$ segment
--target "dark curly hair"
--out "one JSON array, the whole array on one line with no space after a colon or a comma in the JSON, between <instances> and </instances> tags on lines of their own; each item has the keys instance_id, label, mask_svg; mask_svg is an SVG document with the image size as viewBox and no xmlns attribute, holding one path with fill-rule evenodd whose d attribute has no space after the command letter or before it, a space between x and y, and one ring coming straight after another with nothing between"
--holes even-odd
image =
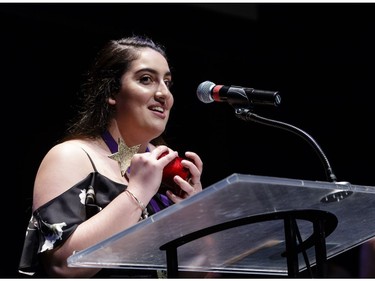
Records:
<instances>
[{"instance_id":1,"label":"dark curly hair","mask_svg":"<svg viewBox=\"0 0 375 281\"><path fill-rule=\"evenodd\" d=\"M126 71L128 71L130 64L139 57L139 50L143 48L150 48L157 51L167 59L164 46L154 42L153 40L145 36L133 36L109 41L97 55L91 68L88 72L86 78L86 82L82 84L80 91L80 102L77 115L73 119L69 121L65 136L61 141L80 138L89 138L94 139L100 137L107 130L115 109L107 102L109 97L115 97L118 93L121 87L121 78ZM157 145L165 142L161 136L151 142Z\"/></svg>"}]
</instances>

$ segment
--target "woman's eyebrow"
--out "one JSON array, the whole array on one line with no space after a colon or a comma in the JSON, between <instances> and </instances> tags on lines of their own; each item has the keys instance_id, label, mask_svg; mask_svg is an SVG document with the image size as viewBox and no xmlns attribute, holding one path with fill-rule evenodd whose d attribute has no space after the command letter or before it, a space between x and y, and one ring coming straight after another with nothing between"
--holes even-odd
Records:
<instances>
[{"instance_id":1,"label":"woman's eyebrow","mask_svg":"<svg viewBox=\"0 0 375 281\"><path fill-rule=\"evenodd\" d=\"M158 72L158 71L152 68L144 68L137 70L136 73L143 72L150 72L154 74L157 74ZM171 76L172 72L171 74L171 71L167 71L164 75L165 76Z\"/></svg>"}]
</instances>

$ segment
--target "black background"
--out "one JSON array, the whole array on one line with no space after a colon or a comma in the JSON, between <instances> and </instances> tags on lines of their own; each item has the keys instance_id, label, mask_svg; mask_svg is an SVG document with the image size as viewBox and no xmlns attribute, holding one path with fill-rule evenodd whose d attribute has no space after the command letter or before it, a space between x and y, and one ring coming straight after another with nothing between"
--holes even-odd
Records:
<instances>
[{"instance_id":1,"label":"black background","mask_svg":"<svg viewBox=\"0 0 375 281\"><path fill-rule=\"evenodd\" d=\"M133 34L146 34L165 45L174 71L174 88L175 104L167 131L169 145L182 153L188 149L197 152L204 161L203 184L208 186L234 173L240 173L311 180L327 180L324 168L312 147L301 138L287 131L237 119L232 107L226 103L203 104L196 98L196 88L203 81L210 80L217 84L236 85L268 90L278 90L282 97L281 106L255 108L258 115L288 123L305 131L315 139L327 156L338 180L360 185L375 186L373 117L375 48L374 44L375 6L370 3L309 3L211 3L137 3L1 3L0 8L2 129L3 210L2 215L3 256L0 271L0 277L17 277L17 266L29 217L34 177L42 157L62 134L67 120L74 114L73 106L77 100L76 94L82 77L97 51L109 40ZM357 277L358 248L354 248L331 261L346 268L341 277Z\"/></svg>"}]
</instances>

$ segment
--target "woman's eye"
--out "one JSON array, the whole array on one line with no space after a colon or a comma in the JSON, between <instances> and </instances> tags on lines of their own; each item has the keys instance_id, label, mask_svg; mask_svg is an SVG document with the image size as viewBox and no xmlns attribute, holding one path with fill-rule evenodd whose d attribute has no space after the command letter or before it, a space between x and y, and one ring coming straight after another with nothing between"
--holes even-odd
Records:
<instances>
[{"instance_id":1,"label":"woman's eye","mask_svg":"<svg viewBox=\"0 0 375 281\"><path fill-rule=\"evenodd\" d=\"M144 76L140 78L140 82L144 84L150 84L152 82L151 77L147 76Z\"/></svg>"},{"instance_id":2,"label":"woman's eye","mask_svg":"<svg viewBox=\"0 0 375 281\"><path fill-rule=\"evenodd\" d=\"M165 84L168 88L169 90L173 85L173 81L167 80L163 82L165 83Z\"/></svg>"}]
</instances>

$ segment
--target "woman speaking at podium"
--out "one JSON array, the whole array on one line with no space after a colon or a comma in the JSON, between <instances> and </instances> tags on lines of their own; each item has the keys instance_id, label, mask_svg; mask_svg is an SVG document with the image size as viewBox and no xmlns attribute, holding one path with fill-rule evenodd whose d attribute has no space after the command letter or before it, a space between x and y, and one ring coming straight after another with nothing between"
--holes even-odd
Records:
<instances>
[{"instance_id":1,"label":"woman speaking at podium","mask_svg":"<svg viewBox=\"0 0 375 281\"><path fill-rule=\"evenodd\" d=\"M121 231L134 225L139 221L202 190L201 179L203 165L199 156L193 152L186 152L179 157L177 152L168 147L163 141L162 135L166 127L174 101L171 91L172 75L163 46L157 44L148 37L134 36L117 40L112 40L99 53L82 87L82 103L77 116L68 127L66 137L48 151L39 167L34 184L32 216L28 226L19 268L20 272L39 277L105 277L118 276L111 269L67 267L67 258L76 252L98 243ZM160 191L166 166L178 159L184 173L177 172L171 181L181 190L169 188L165 191ZM147 272L124 270L117 270L125 277L157 277L156 272Z\"/></svg>"}]
</instances>

